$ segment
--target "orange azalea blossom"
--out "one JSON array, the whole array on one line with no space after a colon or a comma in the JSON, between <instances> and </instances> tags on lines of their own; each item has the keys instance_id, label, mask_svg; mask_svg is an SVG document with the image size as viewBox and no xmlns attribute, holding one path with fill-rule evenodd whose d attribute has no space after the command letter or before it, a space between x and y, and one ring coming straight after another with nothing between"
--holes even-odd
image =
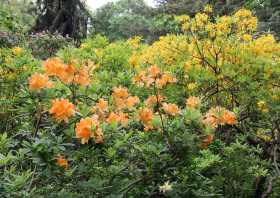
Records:
<instances>
[{"instance_id":1,"label":"orange azalea blossom","mask_svg":"<svg viewBox=\"0 0 280 198\"><path fill-rule=\"evenodd\" d=\"M58 155L56 159L57 163L57 165L64 168L64 169L68 169L68 161L63 157L65 156L59 155Z\"/></svg>"},{"instance_id":2,"label":"orange azalea blossom","mask_svg":"<svg viewBox=\"0 0 280 198\"><path fill-rule=\"evenodd\" d=\"M104 136L101 130L102 129L97 129L94 133L94 137L96 145L97 144L102 144L104 141Z\"/></svg>"},{"instance_id":3,"label":"orange azalea blossom","mask_svg":"<svg viewBox=\"0 0 280 198\"><path fill-rule=\"evenodd\" d=\"M175 116L179 114L180 112L180 111L177 105L175 104L173 104L169 103L171 104L165 103L163 103L163 110L168 114L172 116Z\"/></svg>"},{"instance_id":4,"label":"orange azalea blossom","mask_svg":"<svg viewBox=\"0 0 280 198\"><path fill-rule=\"evenodd\" d=\"M64 67L62 71L58 74L57 75L60 80L65 83L68 84L72 82L73 82L74 77L76 70L75 66L71 64L67 64L69 65L64 65Z\"/></svg>"},{"instance_id":5,"label":"orange azalea blossom","mask_svg":"<svg viewBox=\"0 0 280 198\"><path fill-rule=\"evenodd\" d=\"M120 110L125 109L127 106L126 101L127 103L127 100L123 98L114 98L114 102L117 109Z\"/></svg>"},{"instance_id":6,"label":"orange azalea blossom","mask_svg":"<svg viewBox=\"0 0 280 198\"><path fill-rule=\"evenodd\" d=\"M127 108L127 109L131 110L134 106L140 102L139 98L136 96L130 96L127 88L124 88L120 86L119 87L115 87L113 88L113 92L112 94L116 108L119 110Z\"/></svg>"},{"instance_id":7,"label":"orange azalea blossom","mask_svg":"<svg viewBox=\"0 0 280 198\"><path fill-rule=\"evenodd\" d=\"M162 72L160 70L157 66L153 65L154 66L150 66L148 69L148 71L149 75L153 78L155 78Z\"/></svg>"},{"instance_id":8,"label":"orange azalea blossom","mask_svg":"<svg viewBox=\"0 0 280 198\"><path fill-rule=\"evenodd\" d=\"M123 127L127 127L128 125L129 120L128 115L127 113L120 112L118 118L119 121Z\"/></svg>"},{"instance_id":9,"label":"orange azalea blossom","mask_svg":"<svg viewBox=\"0 0 280 198\"><path fill-rule=\"evenodd\" d=\"M106 120L106 122L110 124L117 123L122 123L120 124L124 127L127 127L129 120L128 114L126 113L121 112L117 113L111 112Z\"/></svg>"},{"instance_id":10,"label":"orange azalea blossom","mask_svg":"<svg viewBox=\"0 0 280 198\"><path fill-rule=\"evenodd\" d=\"M102 98L100 99L99 100L97 104L96 102L96 105L92 107L91 111L93 112L91 113L97 113L99 118L99 119L103 120L105 118L105 114L108 108L108 102Z\"/></svg>"},{"instance_id":11,"label":"orange azalea blossom","mask_svg":"<svg viewBox=\"0 0 280 198\"><path fill-rule=\"evenodd\" d=\"M141 86L146 85L144 86L149 87L154 84L160 89L167 85L169 83L173 83L177 82L177 79L172 76L171 74L167 73L162 74L160 70L157 66L149 66L151 67L147 68L147 71L141 71L134 77L133 81L135 84L139 84Z\"/></svg>"},{"instance_id":12,"label":"orange azalea blossom","mask_svg":"<svg viewBox=\"0 0 280 198\"><path fill-rule=\"evenodd\" d=\"M186 106L190 108L196 108L200 106L201 102L200 98L192 96L190 97L186 100Z\"/></svg>"},{"instance_id":13,"label":"orange azalea blossom","mask_svg":"<svg viewBox=\"0 0 280 198\"><path fill-rule=\"evenodd\" d=\"M58 58L52 58L47 60L46 60L43 65L43 67L45 71L46 74L50 76L58 76L62 74L64 72L65 66L62 61Z\"/></svg>"},{"instance_id":14,"label":"orange azalea blossom","mask_svg":"<svg viewBox=\"0 0 280 198\"><path fill-rule=\"evenodd\" d=\"M94 136L96 143L102 143L103 141L103 133L102 133L100 128L99 127L99 123L95 117L86 117L88 118L81 119L79 123L76 124L76 130L75 128L76 133L76 137L80 139L82 144L88 143L89 139Z\"/></svg>"},{"instance_id":15,"label":"orange azalea blossom","mask_svg":"<svg viewBox=\"0 0 280 198\"><path fill-rule=\"evenodd\" d=\"M111 112L106 120L106 122L110 124L117 123L119 122L119 115L113 112Z\"/></svg>"},{"instance_id":16,"label":"orange azalea blossom","mask_svg":"<svg viewBox=\"0 0 280 198\"><path fill-rule=\"evenodd\" d=\"M161 78L168 83L176 83L177 81L177 79L170 74L166 73L164 74L163 74Z\"/></svg>"},{"instance_id":17,"label":"orange azalea blossom","mask_svg":"<svg viewBox=\"0 0 280 198\"><path fill-rule=\"evenodd\" d=\"M35 74L32 75L29 80L29 88L31 91L36 90L42 89L45 88L51 88L53 85L53 83L49 81L49 79L47 75L35 73Z\"/></svg>"},{"instance_id":18,"label":"orange azalea blossom","mask_svg":"<svg viewBox=\"0 0 280 198\"><path fill-rule=\"evenodd\" d=\"M143 86L146 81L147 81L146 72L147 71L140 71L133 79L133 83L136 84L141 85L139 86Z\"/></svg>"},{"instance_id":19,"label":"orange azalea blossom","mask_svg":"<svg viewBox=\"0 0 280 198\"><path fill-rule=\"evenodd\" d=\"M237 123L236 117L234 113L224 108L217 106L219 107L212 108L208 111L204 117L203 121L202 122L206 125L211 126L209 127L215 128L219 125L224 125L226 124L233 125Z\"/></svg>"},{"instance_id":20,"label":"orange azalea blossom","mask_svg":"<svg viewBox=\"0 0 280 198\"><path fill-rule=\"evenodd\" d=\"M214 107L216 108L211 108L206 114L204 117L204 118L202 122L204 124L211 127L211 128L215 128L220 124L219 119L221 114L222 108L220 107Z\"/></svg>"},{"instance_id":21,"label":"orange azalea blossom","mask_svg":"<svg viewBox=\"0 0 280 198\"><path fill-rule=\"evenodd\" d=\"M160 95L154 96L156 95L152 95L150 96L145 100L145 104L149 107L151 107L155 105L159 102L160 103L165 99Z\"/></svg>"},{"instance_id":22,"label":"orange azalea blossom","mask_svg":"<svg viewBox=\"0 0 280 198\"><path fill-rule=\"evenodd\" d=\"M49 111L50 115L51 113L55 119L59 122L63 121L68 122L68 119L75 114L75 106L71 103L70 103L68 99L56 99L52 101L52 106L50 110Z\"/></svg>"},{"instance_id":23,"label":"orange azalea blossom","mask_svg":"<svg viewBox=\"0 0 280 198\"><path fill-rule=\"evenodd\" d=\"M155 83L156 83L156 87L160 89L162 89L165 85L166 87L167 82L168 83L165 79L161 78L159 79L157 79Z\"/></svg>"},{"instance_id":24,"label":"orange azalea blossom","mask_svg":"<svg viewBox=\"0 0 280 198\"><path fill-rule=\"evenodd\" d=\"M77 73L74 78L74 82L79 85L86 86L88 86L90 83L89 68L85 66L81 67L77 72Z\"/></svg>"},{"instance_id":25,"label":"orange azalea blossom","mask_svg":"<svg viewBox=\"0 0 280 198\"><path fill-rule=\"evenodd\" d=\"M156 86L161 89L162 88L168 84L169 83L173 83L177 82L176 78L175 78L170 74L164 74L160 77L162 78L157 79L156 82Z\"/></svg>"},{"instance_id":26,"label":"orange azalea blossom","mask_svg":"<svg viewBox=\"0 0 280 198\"><path fill-rule=\"evenodd\" d=\"M147 131L153 129L152 125L153 115L153 111L151 109L147 108L143 108L138 111L138 120L142 122L144 126L144 130Z\"/></svg>"},{"instance_id":27,"label":"orange azalea blossom","mask_svg":"<svg viewBox=\"0 0 280 198\"><path fill-rule=\"evenodd\" d=\"M131 110L134 106L140 102L139 98L136 96L131 96L127 98L126 103L128 109Z\"/></svg>"},{"instance_id":28,"label":"orange azalea blossom","mask_svg":"<svg viewBox=\"0 0 280 198\"><path fill-rule=\"evenodd\" d=\"M221 116L220 120L221 119L220 123L221 121L221 124L225 124L234 125L237 123L236 117L234 113L227 110L225 110Z\"/></svg>"},{"instance_id":29,"label":"orange azalea blossom","mask_svg":"<svg viewBox=\"0 0 280 198\"><path fill-rule=\"evenodd\" d=\"M214 138L214 135L210 134L211 135L207 135L202 141L201 146L202 149L207 149L209 145L213 142Z\"/></svg>"},{"instance_id":30,"label":"orange azalea blossom","mask_svg":"<svg viewBox=\"0 0 280 198\"><path fill-rule=\"evenodd\" d=\"M202 123L206 125L212 127L210 128L215 128L217 127L219 122L218 123L218 119L215 115L207 113L205 116L205 117L202 121Z\"/></svg>"},{"instance_id":31,"label":"orange azalea blossom","mask_svg":"<svg viewBox=\"0 0 280 198\"><path fill-rule=\"evenodd\" d=\"M108 106L108 102L102 98L101 97L96 105L98 107L99 111L103 111L103 112L107 111Z\"/></svg>"},{"instance_id":32,"label":"orange azalea blossom","mask_svg":"<svg viewBox=\"0 0 280 198\"><path fill-rule=\"evenodd\" d=\"M126 88L124 88L120 86L118 87L114 87L113 90L112 96L115 98L120 98L125 99L129 96L128 89Z\"/></svg>"}]
</instances>

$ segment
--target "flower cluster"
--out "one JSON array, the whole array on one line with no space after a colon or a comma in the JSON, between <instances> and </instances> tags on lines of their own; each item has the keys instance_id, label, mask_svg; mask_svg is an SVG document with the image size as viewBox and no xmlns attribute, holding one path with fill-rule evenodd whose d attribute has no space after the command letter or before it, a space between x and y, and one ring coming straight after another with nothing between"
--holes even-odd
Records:
<instances>
[{"instance_id":1,"label":"flower cluster","mask_svg":"<svg viewBox=\"0 0 280 198\"><path fill-rule=\"evenodd\" d=\"M120 86L119 87L115 87L114 86L112 95L114 102L115 106L117 110L121 110L125 109L132 110L134 106L140 102L139 98L136 96L130 96L130 94L128 92L127 88L124 88Z\"/></svg>"},{"instance_id":2,"label":"flower cluster","mask_svg":"<svg viewBox=\"0 0 280 198\"><path fill-rule=\"evenodd\" d=\"M223 125L227 124L229 125L233 125L237 123L237 121L236 117L234 113L224 108L218 106L214 108L212 108L208 111L204 117L203 121L202 121L204 124L213 128L215 128L219 125Z\"/></svg>"},{"instance_id":3,"label":"flower cluster","mask_svg":"<svg viewBox=\"0 0 280 198\"><path fill-rule=\"evenodd\" d=\"M56 77L64 83L68 84L73 83L84 86L86 86L90 84L89 74L90 70L89 66L82 66L79 68L75 66L74 67L74 63L66 64L64 64L61 60L57 58L52 58L54 59L49 59L44 63L43 67L47 75Z\"/></svg>"},{"instance_id":4,"label":"flower cluster","mask_svg":"<svg viewBox=\"0 0 280 198\"><path fill-rule=\"evenodd\" d=\"M76 130L75 128L76 133L76 137L79 139L81 139L81 143L83 144L88 143L89 139L92 137L94 138L95 142L96 143L98 144L103 143L103 135L99 122L96 117L92 116L94 117L88 117L80 120L80 122L76 124Z\"/></svg>"},{"instance_id":5,"label":"flower cluster","mask_svg":"<svg viewBox=\"0 0 280 198\"><path fill-rule=\"evenodd\" d=\"M141 86L145 85L146 87L150 87L153 85L160 89L164 88L168 83L176 83L177 81L175 77L168 73L163 73L157 66L153 65L154 66L151 66L145 70L140 71L134 78L133 81L134 83L139 85Z\"/></svg>"},{"instance_id":6,"label":"flower cluster","mask_svg":"<svg viewBox=\"0 0 280 198\"><path fill-rule=\"evenodd\" d=\"M67 99L56 99L52 101L52 106L50 110L49 111L50 115L51 113L55 119L59 122L63 121L68 122L69 118L73 116L75 113L75 106Z\"/></svg>"},{"instance_id":7,"label":"flower cluster","mask_svg":"<svg viewBox=\"0 0 280 198\"><path fill-rule=\"evenodd\" d=\"M144 131L148 131L152 129L153 129L153 127L152 123L153 117L154 115L152 110L148 108L142 108L138 110L137 116L138 120L142 122L144 126Z\"/></svg>"},{"instance_id":8,"label":"flower cluster","mask_svg":"<svg viewBox=\"0 0 280 198\"><path fill-rule=\"evenodd\" d=\"M119 123L124 127L128 127L129 118L129 114L124 112L127 111L129 112L134 110L136 105L141 102L137 96L132 96L128 93L128 89L124 87L118 86L120 87L114 87L112 93L113 105L112 103L111 109L114 111L109 112L108 102L105 100L101 98L92 108L92 113L96 114L97 115L99 120L106 121L108 124Z\"/></svg>"},{"instance_id":9,"label":"flower cluster","mask_svg":"<svg viewBox=\"0 0 280 198\"><path fill-rule=\"evenodd\" d=\"M192 96L190 97L186 100L186 106L190 108L197 108L201 105L201 101L199 97Z\"/></svg>"},{"instance_id":10,"label":"flower cluster","mask_svg":"<svg viewBox=\"0 0 280 198\"><path fill-rule=\"evenodd\" d=\"M47 81L50 79L47 77L56 77L62 82L66 84L74 83L75 84L83 86L88 86L90 83L90 71L94 68L90 66L92 65L87 65L79 67L75 66L75 64L73 63L65 64L58 58L53 58L46 60L43 65L43 68L45 73L44 74L40 74L36 73L31 76L29 80L29 86L30 90L34 91L35 90L39 90L44 88L48 88L52 87L53 83Z\"/></svg>"},{"instance_id":11,"label":"flower cluster","mask_svg":"<svg viewBox=\"0 0 280 198\"><path fill-rule=\"evenodd\" d=\"M134 52L131 57L129 61L132 66L137 68L138 67L139 67L143 64L151 65L158 64L159 60L165 65L171 66L176 64L179 58L180 57L184 54L188 52L189 48L189 46L186 37L182 35L179 36L175 35L166 35L168 36L163 36L158 39L160 40L155 42L150 46L148 46L144 48L139 52Z\"/></svg>"},{"instance_id":12,"label":"flower cluster","mask_svg":"<svg viewBox=\"0 0 280 198\"><path fill-rule=\"evenodd\" d=\"M32 75L29 79L29 88L31 91L38 90L45 88L49 88L53 87L53 83L50 81L49 80L48 76L43 74L36 73Z\"/></svg>"},{"instance_id":13,"label":"flower cluster","mask_svg":"<svg viewBox=\"0 0 280 198\"><path fill-rule=\"evenodd\" d=\"M174 116L178 115L180 112L180 111L177 105L176 104L168 103L163 103L162 106L165 113L169 115Z\"/></svg>"}]
</instances>

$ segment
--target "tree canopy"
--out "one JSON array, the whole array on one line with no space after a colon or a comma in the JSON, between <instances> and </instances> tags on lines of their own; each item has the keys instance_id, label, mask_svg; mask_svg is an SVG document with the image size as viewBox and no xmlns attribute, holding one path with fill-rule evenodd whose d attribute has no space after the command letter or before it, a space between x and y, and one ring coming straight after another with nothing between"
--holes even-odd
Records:
<instances>
[{"instance_id":1,"label":"tree canopy","mask_svg":"<svg viewBox=\"0 0 280 198\"><path fill-rule=\"evenodd\" d=\"M34 32L48 31L52 33L57 32L65 36L69 36L77 39L86 37L87 33L87 26L90 15L88 11L85 6L84 2L80 0L36 0L37 8L37 19L35 25L32 30Z\"/></svg>"}]
</instances>

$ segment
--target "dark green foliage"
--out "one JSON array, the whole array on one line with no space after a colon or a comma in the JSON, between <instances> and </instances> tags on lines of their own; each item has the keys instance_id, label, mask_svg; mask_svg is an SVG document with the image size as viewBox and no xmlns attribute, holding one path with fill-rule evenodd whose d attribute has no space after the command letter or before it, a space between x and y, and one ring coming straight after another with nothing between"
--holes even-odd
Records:
<instances>
[{"instance_id":1,"label":"dark green foliage","mask_svg":"<svg viewBox=\"0 0 280 198\"><path fill-rule=\"evenodd\" d=\"M87 25L89 17L90 16L83 2L79 0L37 0L37 13L38 17L37 17L35 26L33 27L32 32L36 32L48 31L52 33L58 32L64 36L67 36L77 39L85 38L87 34Z\"/></svg>"},{"instance_id":2,"label":"dark green foliage","mask_svg":"<svg viewBox=\"0 0 280 198\"><path fill-rule=\"evenodd\" d=\"M93 13L92 28L92 34L101 34L107 36L111 40L127 39L131 37L137 36L141 36L146 42L150 42L156 40L159 36L164 35L168 33L173 33L178 32L177 26L172 17L164 14L158 14L156 10L150 7L142 0L137 0L133 1L129 0L121 0L115 3L109 3L102 7L98 9Z\"/></svg>"}]
</instances>

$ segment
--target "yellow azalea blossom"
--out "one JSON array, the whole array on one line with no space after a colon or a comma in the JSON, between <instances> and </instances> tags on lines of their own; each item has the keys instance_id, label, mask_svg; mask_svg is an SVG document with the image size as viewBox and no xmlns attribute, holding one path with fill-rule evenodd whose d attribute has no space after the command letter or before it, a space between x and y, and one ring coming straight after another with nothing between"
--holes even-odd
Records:
<instances>
[{"instance_id":1,"label":"yellow azalea blossom","mask_svg":"<svg viewBox=\"0 0 280 198\"><path fill-rule=\"evenodd\" d=\"M269 110L265 101L262 100L257 102L257 106L259 110L265 113L267 113Z\"/></svg>"},{"instance_id":2,"label":"yellow azalea blossom","mask_svg":"<svg viewBox=\"0 0 280 198\"><path fill-rule=\"evenodd\" d=\"M12 48L12 53L17 56L21 55L23 51L23 49L19 47L16 47Z\"/></svg>"},{"instance_id":3,"label":"yellow azalea blossom","mask_svg":"<svg viewBox=\"0 0 280 198\"><path fill-rule=\"evenodd\" d=\"M187 89L191 91L195 89L197 86L197 84L195 83L190 83L187 85Z\"/></svg>"}]
</instances>

